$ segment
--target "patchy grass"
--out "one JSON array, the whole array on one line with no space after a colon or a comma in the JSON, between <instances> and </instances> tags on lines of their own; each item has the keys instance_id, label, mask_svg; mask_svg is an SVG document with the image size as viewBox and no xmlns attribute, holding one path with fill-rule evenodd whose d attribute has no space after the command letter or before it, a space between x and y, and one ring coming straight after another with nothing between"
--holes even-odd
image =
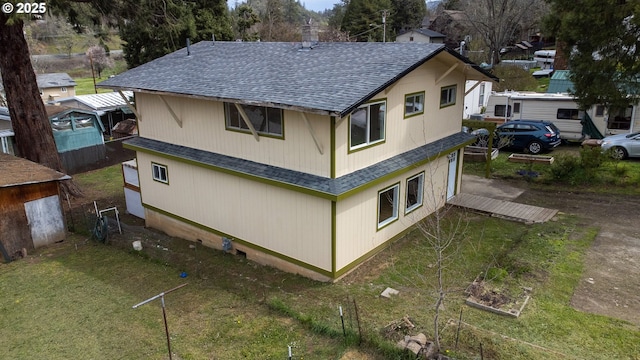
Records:
<instances>
[{"instance_id":1,"label":"patchy grass","mask_svg":"<svg viewBox=\"0 0 640 360\"><path fill-rule=\"evenodd\" d=\"M6 358L44 358L51 359L94 358L167 359L161 307L157 300L134 310L130 306L187 281L189 285L165 296L172 349L178 359L241 359L246 358L285 359L289 345L297 359L339 359L347 352L368 360L409 358L394 348L395 341L405 331L386 331L387 326L408 315L416 327L411 333L431 334L435 296L434 253L419 231L413 231L334 285L315 282L195 244L160 234L128 230L122 237L114 236L109 246L96 244L79 235L30 255L27 259L0 265L0 309L6 316L0 317L0 343ZM443 344L458 359L477 359L482 350L484 358L501 359L632 359L640 357L640 334L637 327L623 321L574 311L569 301L583 270L583 257L598 231L576 217L562 216L546 224L527 225L451 210L448 220L463 219L467 225L449 254L444 277L448 293L441 319ZM478 274L485 274L492 268L505 270L506 274L492 284L513 290L523 286L533 287L532 298L518 320L464 306L464 290ZM121 170L118 165L74 177L78 183L108 198L121 196ZM388 286L401 292L388 300L378 295ZM131 251L132 240L143 240L144 252ZM456 324L461 312L463 321L456 350ZM344 311L344 333L338 308ZM188 278L179 278L182 271L188 272Z\"/></svg>"},{"instance_id":2,"label":"patchy grass","mask_svg":"<svg viewBox=\"0 0 640 360\"><path fill-rule=\"evenodd\" d=\"M491 177L498 178L525 181L536 187L551 189L561 189L569 186L575 191L606 193L616 193L634 195L640 195L640 159L629 159L621 161L614 160L604 156L600 156L601 164L593 167L585 166L585 162L594 161L593 156L589 156L589 152L581 158L579 145L563 145L544 155L553 156L555 161L553 165L543 164L531 164L508 162L509 151L501 151L497 159L493 160L491 166ZM485 163L477 162L464 162L464 173L466 173L485 177ZM535 172L535 177L518 174L522 172L528 173Z\"/></svg>"}]
</instances>

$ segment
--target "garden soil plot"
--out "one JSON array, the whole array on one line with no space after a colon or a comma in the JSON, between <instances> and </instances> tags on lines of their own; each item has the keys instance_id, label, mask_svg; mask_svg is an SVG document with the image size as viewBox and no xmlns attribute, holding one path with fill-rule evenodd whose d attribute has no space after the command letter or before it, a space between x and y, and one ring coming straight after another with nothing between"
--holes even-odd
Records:
<instances>
[{"instance_id":1,"label":"garden soil plot","mask_svg":"<svg viewBox=\"0 0 640 360\"><path fill-rule=\"evenodd\" d=\"M640 326L640 228L637 223L640 219L640 197L625 195L595 194L564 192L554 192L535 190L526 190L516 201L534 205L558 209L566 213L579 215L584 221L583 226L597 226L600 230L592 246L586 255L583 276L573 295L571 302L572 306L579 310L625 320Z\"/></svg>"}]
</instances>

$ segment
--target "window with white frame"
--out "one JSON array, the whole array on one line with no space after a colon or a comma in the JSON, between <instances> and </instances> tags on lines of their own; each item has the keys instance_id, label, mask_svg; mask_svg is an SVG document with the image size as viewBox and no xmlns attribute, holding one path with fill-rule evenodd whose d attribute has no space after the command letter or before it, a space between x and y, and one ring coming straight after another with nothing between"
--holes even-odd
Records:
<instances>
[{"instance_id":1,"label":"window with white frame","mask_svg":"<svg viewBox=\"0 0 640 360\"><path fill-rule=\"evenodd\" d=\"M380 191L378 194L378 229L379 229L398 219L399 188L399 183Z\"/></svg>"},{"instance_id":2,"label":"window with white frame","mask_svg":"<svg viewBox=\"0 0 640 360\"><path fill-rule=\"evenodd\" d=\"M152 163L152 174L153 180L168 184L168 173L167 166L158 164L156 163Z\"/></svg>"},{"instance_id":3,"label":"window with white frame","mask_svg":"<svg viewBox=\"0 0 640 360\"><path fill-rule=\"evenodd\" d=\"M441 92L440 105L441 108L453 105L456 103L456 93L457 87L458 86L454 85L453 86L449 86L441 88Z\"/></svg>"},{"instance_id":4,"label":"window with white frame","mask_svg":"<svg viewBox=\"0 0 640 360\"><path fill-rule=\"evenodd\" d=\"M352 150L385 141L386 100L368 103L362 106L353 111L350 117L350 149Z\"/></svg>"},{"instance_id":5,"label":"window with white frame","mask_svg":"<svg viewBox=\"0 0 640 360\"><path fill-rule=\"evenodd\" d=\"M404 117L406 118L412 116L418 115L424 113L424 99L425 95L424 91L419 93L416 93L405 95L405 110Z\"/></svg>"},{"instance_id":6,"label":"window with white frame","mask_svg":"<svg viewBox=\"0 0 640 360\"><path fill-rule=\"evenodd\" d=\"M406 206L405 213L409 213L419 207L423 204L424 180L424 172L407 179L406 194Z\"/></svg>"},{"instance_id":7,"label":"window with white frame","mask_svg":"<svg viewBox=\"0 0 640 360\"><path fill-rule=\"evenodd\" d=\"M258 106L246 105L242 104L240 106L255 130L259 134L279 137L283 137L283 111L280 109ZM237 108L235 104L225 103L225 108L226 124L228 129L238 130L245 132L250 132L250 130Z\"/></svg>"}]
</instances>

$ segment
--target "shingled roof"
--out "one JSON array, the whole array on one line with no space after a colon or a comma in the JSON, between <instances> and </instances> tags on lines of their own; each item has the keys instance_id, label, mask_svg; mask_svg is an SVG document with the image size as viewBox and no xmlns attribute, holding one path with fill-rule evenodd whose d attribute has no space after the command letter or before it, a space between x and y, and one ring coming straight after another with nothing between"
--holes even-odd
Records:
<instances>
[{"instance_id":1,"label":"shingled roof","mask_svg":"<svg viewBox=\"0 0 640 360\"><path fill-rule=\"evenodd\" d=\"M305 111L343 116L417 67L441 53L448 53L473 67L471 77L478 80L496 79L491 75L441 44L423 43L319 43L312 47L303 49L299 43L255 42L207 42L193 44L189 50L182 49L99 83L98 87L177 94L209 98L224 101L262 105L284 108L299 108Z\"/></svg>"},{"instance_id":2,"label":"shingled roof","mask_svg":"<svg viewBox=\"0 0 640 360\"><path fill-rule=\"evenodd\" d=\"M66 73L49 73L45 74L37 74L37 83L39 88L43 89L55 87L72 87L76 86L76 82Z\"/></svg>"}]
</instances>

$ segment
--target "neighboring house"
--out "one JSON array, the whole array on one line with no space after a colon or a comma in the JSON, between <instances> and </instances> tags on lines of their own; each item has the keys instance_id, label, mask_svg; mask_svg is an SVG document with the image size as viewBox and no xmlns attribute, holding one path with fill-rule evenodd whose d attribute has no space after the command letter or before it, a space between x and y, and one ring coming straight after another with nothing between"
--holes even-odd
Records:
<instances>
[{"instance_id":1,"label":"neighboring house","mask_svg":"<svg viewBox=\"0 0 640 360\"><path fill-rule=\"evenodd\" d=\"M22 256L27 252L36 248L64 240L66 236L65 224L60 195L59 182L71 177L33 162L7 154L0 154L0 210L0 251L5 261L10 261Z\"/></svg>"},{"instance_id":2,"label":"neighboring house","mask_svg":"<svg viewBox=\"0 0 640 360\"><path fill-rule=\"evenodd\" d=\"M496 80L493 76L441 44L397 43L317 43L308 48L295 43L253 42L200 42L103 81L99 87L134 91L140 136L126 141L124 145L137 151L138 180L146 225L212 247L241 255L257 262L323 281L335 281L413 228L414 224L439 208L460 190L462 161L459 151L474 139L461 131L465 81Z\"/></svg>"},{"instance_id":3,"label":"neighboring house","mask_svg":"<svg viewBox=\"0 0 640 360\"><path fill-rule=\"evenodd\" d=\"M82 171L88 166L96 162L105 158L106 154L103 135L104 129L101 122L95 112L83 110L68 108L61 106L46 106L47 111L51 125L57 149L64 168L68 172L72 174Z\"/></svg>"},{"instance_id":4,"label":"neighboring house","mask_svg":"<svg viewBox=\"0 0 640 360\"><path fill-rule=\"evenodd\" d=\"M4 107L0 107L0 153L10 154L15 155L14 138L14 134L9 114L8 108Z\"/></svg>"},{"instance_id":5,"label":"neighboring house","mask_svg":"<svg viewBox=\"0 0 640 360\"><path fill-rule=\"evenodd\" d=\"M422 29L418 29L410 30L404 33L397 36L395 41L400 43L407 42L430 43L444 43L445 35L429 29Z\"/></svg>"},{"instance_id":6,"label":"neighboring house","mask_svg":"<svg viewBox=\"0 0 640 360\"><path fill-rule=\"evenodd\" d=\"M466 82L465 86L464 107L463 119L470 119L472 115L478 115L484 112L486 108L490 94L492 93L492 89L493 81L475 81L471 80Z\"/></svg>"},{"instance_id":7,"label":"neighboring house","mask_svg":"<svg viewBox=\"0 0 640 360\"><path fill-rule=\"evenodd\" d=\"M129 105L118 92L110 92L108 93L103 93L83 95L77 95L72 97L57 99L48 103L55 104L80 109L92 111L99 115L103 126L105 129L105 137L108 139L112 137L119 137L121 134L114 134L114 127L122 121L135 118L129 107ZM128 99L133 97L133 92L126 91L122 94Z\"/></svg>"},{"instance_id":8,"label":"neighboring house","mask_svg":"<svg viewBox=\"0 0 640 360\"><path fill-rule=\"evenodd\" d=\"M58 99L59 98L63 98L75 96L75 89L76 83L67 73L50 73L48 74L37 74L36 77L41 97L45 103L49 101Z\"/></svg>"}]
</instances>

